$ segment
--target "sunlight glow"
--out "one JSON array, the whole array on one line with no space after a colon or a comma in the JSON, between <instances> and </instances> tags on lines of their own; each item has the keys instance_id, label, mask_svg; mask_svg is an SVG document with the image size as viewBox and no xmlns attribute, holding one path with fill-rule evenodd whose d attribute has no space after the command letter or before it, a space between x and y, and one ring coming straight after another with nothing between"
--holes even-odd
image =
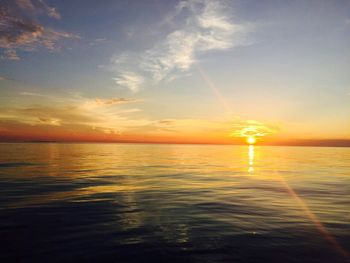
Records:
<instances>
[{"instance_id":1,"label":"sunlight glow","mask_svg":"<svg viewBox=\"0 0 350 263\"><path fill-rule=\"evenodd\" d=\"M254 145L250 144L252 145L249 145L249 149L248 153L249 157L249 165L248 172L251 173L254 171L254 166L253 168L254 162Z\"/></svg>"},{"instance_id":2,"label":"sunlight glow","mask_svg":"<svg viewBox=\"0 0 350 263\"><path fill-rule=\"evenodd\" d=\"M256 138L254 137L247 137L246 140L247 144L252 145L256 143Z\"/></svg>"}]
</instances>

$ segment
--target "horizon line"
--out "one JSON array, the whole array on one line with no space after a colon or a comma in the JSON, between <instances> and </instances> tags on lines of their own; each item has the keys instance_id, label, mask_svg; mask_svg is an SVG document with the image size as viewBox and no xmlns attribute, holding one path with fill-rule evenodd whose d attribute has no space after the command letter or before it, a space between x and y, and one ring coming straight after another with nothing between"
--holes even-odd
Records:
<instances>
[{"instance_id":1,"label":"horizon line","mask_svg":"<svg viewBox=\"0 0 350 263\"><path fill-rule=\"evenodd\" d=\"M98 143L105 144L160 144L195 145L231 145L244 146L249 144L244 143L228 142L187 142L183 141L175 142L167 141L169 142L161 141L147 141L125 140L118 141L112 140L22 140L14 139L4 140L0 139L0 143L63 143L79 143L94 144ZM312 147L350 147L350 140L328 139L326 140L298 140L294 141L274 142L263 142L254 144L254 146L289 146Z\"/></svg>"}]
</instances>

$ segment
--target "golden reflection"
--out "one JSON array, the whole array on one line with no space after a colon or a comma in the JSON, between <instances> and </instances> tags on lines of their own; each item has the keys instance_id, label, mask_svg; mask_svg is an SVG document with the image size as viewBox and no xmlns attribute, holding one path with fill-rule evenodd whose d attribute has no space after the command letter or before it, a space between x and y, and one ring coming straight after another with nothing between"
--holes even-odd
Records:
<instances>
[{"instance_id":1,"label":"golden reflection","mask_svg":"<svg viewBox=\"0 0 350 263\"><path fill-rule=\"evenodd\" d=\"M248 167L248 172L251 173L254 171L254 166L253 168L254 162L254 145L249 145L248 156L249 158L248 159L249 169Z\"/></svg>"}]
</instances>

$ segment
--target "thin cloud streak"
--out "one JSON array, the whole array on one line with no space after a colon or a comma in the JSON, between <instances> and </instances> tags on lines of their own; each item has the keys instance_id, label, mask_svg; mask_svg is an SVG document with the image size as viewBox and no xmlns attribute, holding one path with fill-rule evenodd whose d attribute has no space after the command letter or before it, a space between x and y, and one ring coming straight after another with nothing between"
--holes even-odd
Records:
<instances>
[{"instance_id":1,"label":"thin cloud streak","mask_svg":"<svg viewBox=\"0 0 350 263\"><path fill-rule=\"evenodd\" d=\"M96 98L95 101L97 105L107 105L107 106L120 104L124 104L134 102L137 100L123 98L119 98L105 99L105 100L98 98Z\"/></svg>"},{"instance_id":2,"label":"thin cloud streak","mask_svg":"<svg viewBox=\"0 0 350 263\"><path fill-rule=\"evenodd\" d=\"M0 76L0 81L10 80L14 80L10 78L5 76Z\"/></svg>"},{"instance_id":3,"label":"thin cloud streak","mask_svg":"<svg viewBox=\"0 0 350 263\"><path fill-rule=\"evenodd\" d=\"M20 58L17 53L16 50L12 49L8 49L4 51L2 56L0 57L3 59L15 61L19 61L20 59Z\"/></svg>"},{"instance_id":4,"label":"thin cloud streak","mask_svg":"<svg viewBox=\"0 0 350 263\"><path fill-rule=\"evenodd\" d=\"M52 18L59 19L61 18L61 16L57 9L55 7L51 7L44 2L44 0L16 0L16 4L22 9L28 12L35 14L41 14L43 13Z\"/></svg>"}]
</instances>

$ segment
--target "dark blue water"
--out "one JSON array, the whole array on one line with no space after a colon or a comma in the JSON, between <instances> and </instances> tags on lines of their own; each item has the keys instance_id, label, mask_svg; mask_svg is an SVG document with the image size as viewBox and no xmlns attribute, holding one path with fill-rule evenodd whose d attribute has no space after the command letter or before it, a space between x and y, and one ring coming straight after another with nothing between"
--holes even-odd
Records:
<instances>
[{"instance_id":1,"label":"dark blue water","mask_svg":"<svg viewBox=\"0 0 350 263\"><path fill-rule=\"evenodd\" d=\"M231 262L349 262L350 240L350 148L215 146L111 144L0 144L0 262Z\"/></svg>"}]
</instances>

